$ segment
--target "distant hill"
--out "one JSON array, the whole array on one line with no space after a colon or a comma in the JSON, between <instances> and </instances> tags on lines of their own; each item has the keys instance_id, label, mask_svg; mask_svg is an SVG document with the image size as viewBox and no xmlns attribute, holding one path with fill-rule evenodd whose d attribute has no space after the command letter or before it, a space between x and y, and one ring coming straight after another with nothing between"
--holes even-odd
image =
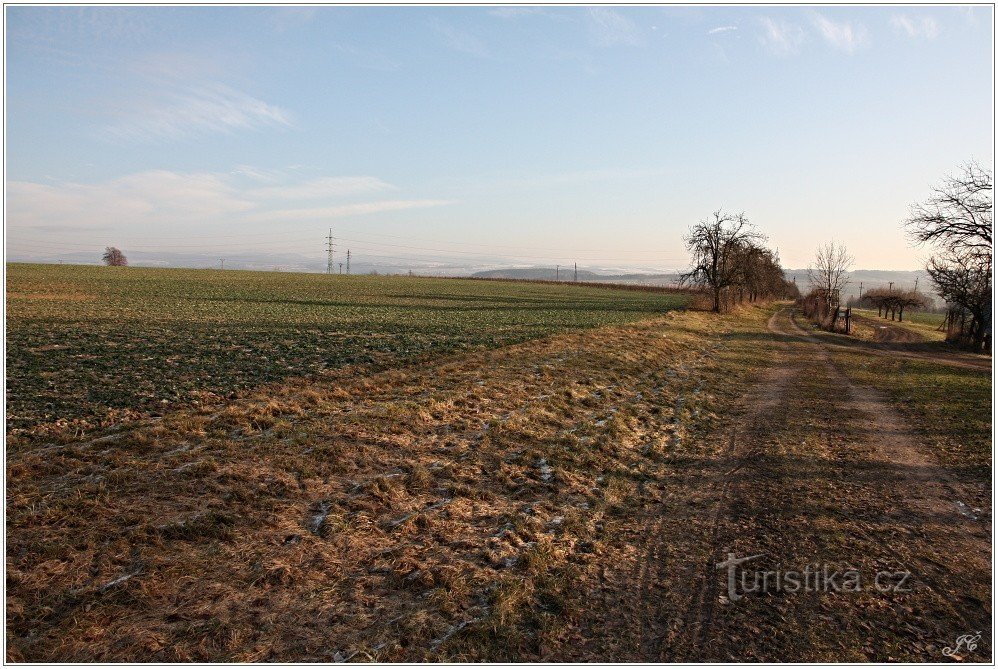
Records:
<instances>
[{"instance_id":1,"label":"distant hill","mask_svg":"<svg viewBox=\"0 0 998 669\"><path fill-rule=\"evenodd\" d=\"M670 273L603 273L579 269L578 274L578 281L664 286L675 285L678 281L678 274ZM520 268L506 268L481 271L470 274L474 278L492 278L538 280L553 280L572 281L574 277L573 268L562 268L559 273L554 267L522 267Z\"/></svg>"},{"instance_id":2,"label":"distant hill","mask_svg":"<svg viewBox=\"0 0 998 669\"><path fill-rule=\"evenodd\" d=\"M899 271L866 269L859 269L848 272L849 282L843 292L843 297L847 300L853 297L858 297L861 285L864 293L873 288L888 287L893 283L894 288L912 289L916 287L916 279L918 290L936 299L938 303L942 302L934 292L930 279L924 270ZM797 284L804 293L808 290L809 284L807 269L786 269L785 274L788 279L796 279Z\"/></svg>"}]
</instances>

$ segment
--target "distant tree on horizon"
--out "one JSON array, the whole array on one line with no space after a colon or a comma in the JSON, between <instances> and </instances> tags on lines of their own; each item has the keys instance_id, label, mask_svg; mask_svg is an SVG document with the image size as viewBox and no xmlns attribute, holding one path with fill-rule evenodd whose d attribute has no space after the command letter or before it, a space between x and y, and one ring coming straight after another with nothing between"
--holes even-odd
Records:
<instances>
[{"instance_id":1,"label":"distant tree on horizon","mask_svg":"<svg viewBox=\"0 0 998 669\"><path fill-rule=\"evenodd\" d=\"M125 255L117 248L112 246L106 247L106 248L102 258L103 263L108 266L128 266L128 261Z\"/></svg>"}]
</instances>

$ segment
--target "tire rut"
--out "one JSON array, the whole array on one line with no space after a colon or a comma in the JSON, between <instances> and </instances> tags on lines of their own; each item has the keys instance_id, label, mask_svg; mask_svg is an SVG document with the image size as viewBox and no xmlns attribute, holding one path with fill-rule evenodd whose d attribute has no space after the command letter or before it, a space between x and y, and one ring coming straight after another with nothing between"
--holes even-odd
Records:
<instances>
[{"instance_id":1,"label":"tire rut","mask_svg":"<svg viewBox=\"0 0 998 669\"><path fill-rule=\"evenodd\" d=\"M780 312L775 312L766 324L776 346L771 364L761 379L738 399L735 412L740 418L726 432L727 445L724 454L727 460L737 464L725 472L719 482L710 522L709 539L696 575L697 584L685 612L679 632L673 638L660 640L656 654L648 661L673 662L697 658L705 644L713 623L715 608L718 600L716 560L721 553L720 530L725 517L732 487L739 483L737 475L761 449L760 438L771 426L771 415L783 400L788 391L794 370L788 363L786 345L780 338L786 335L777 328L776 321Z\"/></svg>"}]
</instances>

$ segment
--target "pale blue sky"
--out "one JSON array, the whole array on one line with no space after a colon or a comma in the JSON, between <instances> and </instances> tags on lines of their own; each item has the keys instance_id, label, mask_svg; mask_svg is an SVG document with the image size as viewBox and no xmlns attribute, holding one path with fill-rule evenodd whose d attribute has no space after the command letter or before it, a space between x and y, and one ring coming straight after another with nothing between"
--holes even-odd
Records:
<instances>
[{"instance_id":1,"label":"pale blue sky","mask_svg":"<svg viewBox=\"0 0 998 669\"><path fill-rule=\"evenodd\" d=\"M719 207L746 211L792 268L807 265L818 243L832 237L850 247L860 268L913 269L926 253L909 247L899 226L909 203L924 197L928 186L969 158L993 164L992 15L991 7L891 8L34 8L7 7L7 256L33 257L114 243L130 250L282 251L322 257L322 238L329 226L360 254L463 258L489 253L527 264L578 262L585 266L677 268L686 264L681 237L689 225Z\"/></svg>"}]
</instances>

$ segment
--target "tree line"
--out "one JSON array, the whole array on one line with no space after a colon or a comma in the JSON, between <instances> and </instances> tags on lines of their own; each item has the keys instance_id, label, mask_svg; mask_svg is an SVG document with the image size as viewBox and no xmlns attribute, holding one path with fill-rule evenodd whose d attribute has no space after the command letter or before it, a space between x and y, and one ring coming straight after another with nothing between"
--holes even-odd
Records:
<instances>
[{"instance_id":1,"label":"tree line","mask_svg":"<svg viewBox=\"0 0 998 669\"><path fill-rule=\"evenodd\" d=\"M890 316L891 320L903 321L904 309L925 309L928 304L928 297L914 290L908 290L889 288L878 288L867 291L860 300L860 304L877 308L879 316L886 318Z\"/></svg>"},{"instance_id":2,"label":"tree line","mask_svg":"<svg viewBox=\"0 0 998 669\"><path fill-rule=\"evenodd\" d=\"M731 214L718 210L709 217L692 226L684 240L692 258L692 268L680 276L680 284L704 290L710 297L712 311L717 312L737 303L774 299L796 298L800 293L794 284L787 281L777 253L763 245L767 238L751 224L744 213Z\"/></svg>"}]
</instances>

